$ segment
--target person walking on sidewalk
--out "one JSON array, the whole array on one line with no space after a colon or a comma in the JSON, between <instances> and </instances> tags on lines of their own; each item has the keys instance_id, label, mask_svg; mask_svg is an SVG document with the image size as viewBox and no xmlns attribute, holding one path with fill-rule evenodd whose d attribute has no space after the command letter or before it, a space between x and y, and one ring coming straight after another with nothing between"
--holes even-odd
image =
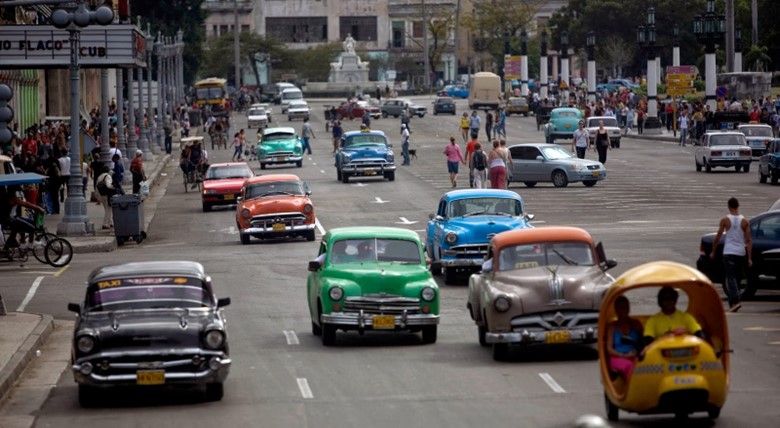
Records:
<instances>
[{"instance_id":1,"label":"person walking on sidewalk","mask_svg":"<svg viewBox=\"0 0 780 428\"><path fill-rule=\"evenodd\" d=\"M637 130L639 135L643 134L645 118L645 113L644 111L641 107L637 109Z\"/></svg>"},{"instance_id":2,"label":"person walking on sidewalk","mask_svg":"<svg viewBox=\"0 0 780 428\"><path fill-rule=\"evenodd\" d=\"M314 134L310 123L309 122L309 118L304 118L304 121L301 132L301 138L302 142L303 150L308 152L308 154L312 154L310 139L316 138Z\"/></svg>"},{"instance_id":3,"label":"person walking on sidewalk","mask_svg":"<svg viewBox=\"0 0 780 428\"><path fill-rule=\"evenodd\" d=\"M135 151L135 156L130 165L130 169L132 176L132 194L140 194L141 182L146 181L146 177L143 166L143 153L140 149Z\"/></svg>"},{"instance_id":4,"label":"person walking on sidewalk","mask_svg":"<svg viewBox=\"0 0 780 428\"><path fill-rule=\"evenodd\" d=\"M125 193L122 185L124 177L124 167L121 158L120 154L115 154L112 156L113 168L113 181L118 195L124 195Z\"/></svg>"},{"instance_id":5,"label":"person walking on sidewalk","mask_svg":"<svg viewBox=\"0 0 780 428\"><path fill-rule=\"evenodd\" d=\"M479 131L481 126L481 121L478 115L476 110L474 110L471 115L469 119L469 126L472 139L473 138L478 138Z\"/></svg>"},{"instance_id":6,"label":"person walking on sidewalk","mask_svg":"<svg viewBox=\"0 0 780 428\"><path fill-rule=\"evenodd\" d=\"M101 165L100 175L98 177L97 182L97 186L100 204L103 206L104 212L102 227L102 229L106 230L113 227L112 208L110 204L110 200L117 192L113 180L110 168L108 165Z\"/></svg>"},{"instance_id":7,"label":"person walking on sidewalk","mask_svg":"<svg viewBox=\"0 0 780 428\"><path fill-rule=\"evenodd\" d=\"M403 161L402 165L409 166L410 162L409 143L410 133L406 126L402 124L401 127L401 136Z\"/></svg>"},{"instance_id":8,"label":"person walking on sidewalk","mask_svg":"<svg viewBox=\"0 0 780 428\"><path fill-rule=\"evenodd\" d=\"M457 182L458 168L460 163L466 164L462 154L462 153L456 142L455 136L450 136L450 143L444 148L443 153L447 159L447 166L450 179L453 188L457 187Z\"/></svg>"},{"instance_id":9,"label":"person walking on sidewalk","mask_svg":"<svg viewBox=\"0 0 780 428\"><path fill-rule=\"evenodd\" d=\"M723 236L723 260L725 275L724 280L727 286L730 312L737 312L741 307L740 294L738 284L742 272L745 266L752 268L752 242L749 223L747 219L739 213L739 201L732 196L727 203L729 214L721 219L717 233L712 244L710 258L714 260L719 242Z\"/></svg>"}]
</instances>

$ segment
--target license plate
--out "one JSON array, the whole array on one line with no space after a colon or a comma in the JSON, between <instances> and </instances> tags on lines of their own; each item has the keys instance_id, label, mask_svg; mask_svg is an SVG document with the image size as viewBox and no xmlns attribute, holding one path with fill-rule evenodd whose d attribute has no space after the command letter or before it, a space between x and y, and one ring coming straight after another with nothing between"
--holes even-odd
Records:
<instances>
[{"instance_id":1,"label":"license plate","mask_svg":"<svg viewBox=\"0 0 780 428\"><path fill-rule=\"evenodd\" d=\"M395 325L395 317L391 315L376 315L378 316L373 316L372 323L374 329L394 329Z\"/></svg>"},{"instance_id":2,"label":"license plate","mask_svg":"<svg viewBox=\"0 0 780 428\"><path fill-rule=\"evenodd\" d=\"M235 199L235 195L233 194L225 194L224 197L225 200L231 200Z\"/></svg>"},{"instance_id":3,"label":"license plate","mask_svg":"<svg viewBox=\"0 0 780 428\"><path fill-rule=\"evenodd\" d=\"M286 229L285 225L282 223L276 223L272 225L272 230L276 232L284 232Z\"/></svg>"},{"instance_id":4,"label":"license plate","mask_svg":"<svg viewBox=\"0 0 780 428\"><path fill-rule=\"evenodd\" d=\"M367 169L369 170L364 170L364 174L367 175L374 175L375 173L375 171L373 170Z\"/></svg>"},{"instance_id":5,"label":"license plate","mask_svg":"<svg viewBox=\"0 0 780 428\"><path fill-rule=\"evenodd\" d=\"M733 157L737 156L737 153L735 152L724 152L724 156L729 157Z\"/></svg>"},{"instance_id":6,"label":"license plate","mask_svg":"<svg viewBox=\"0 0 780 428\"><path fill-rule=\"evenodd\" d=\"M546 333L546 343L550 344L561 343L566 343L570 342L570 331L551 331Z\"/></svg>"},{"instance_id":7,"label":"license plate","mask_svg":"<svg viewBox=\"0 0 780 428\"><path fill-rule=\"evenodd\" d=\"M597 177L600 176L600 171L593 171L592 174L593 177Z\"/></svg>"},{"instance_id":8,"label":"license plate","mask_svg":"<svg viewBox=\"0 0 780 428\"><path fill-rule=\"evenodd\" d=\"M287 159L284 157L277 157L274 159L278 162L283 162Z\"/></svg>"},{"instance_id":9,"label":"license plate","mask_svg":"<svg viewBox=\"0 0 780 428\"><path fill-rule=\"evenodd\" d=\"M137 371L137 385L159 385L165 383L165 370L145 370L143 371Z\"/></svg>"}]
</instances>

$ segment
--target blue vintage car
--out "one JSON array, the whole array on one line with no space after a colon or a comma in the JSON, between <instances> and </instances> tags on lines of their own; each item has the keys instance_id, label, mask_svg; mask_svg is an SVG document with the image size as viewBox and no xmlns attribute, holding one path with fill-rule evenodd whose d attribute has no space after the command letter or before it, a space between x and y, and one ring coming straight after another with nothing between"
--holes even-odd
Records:
<instances>
[{"instance_id":1,"label":"blue vintage car","mask_svg":"<svg viewBox=\"0 0 780 428\"><path fill-rule=\"evenodd\" d=\"M573 137L574 131L578 129L578 123L583 117L582 113L578 108L563 107L553 109L550 115L550 118L544 129L547 144L553 144L556 139L566 139L570 141Z\"/></svg>"},{"instance_id":2,"label":"blue vintage car","mask_svg":"<svg viewBox=\"0 0 780 428\"><path fill-rule=\"evenodd\" d=\"M447 96L455 98L464 98L464 99L469 97L469 90L463 85L446 85L443 89L437 92L437 96Z\"/></svg>"},{"instance_id":3,"label":"blue vintage car","mask_svg":"<svg viewBox=\"0 0 780 428\"><path fill-rule=\"evenodd\" d=\"M437 212L429 215L430 220L427 225L425 249L431 262L431 273L439 276L444 268L446 285L454 283L458 273L462 272L469 273L480 270L488 249L490 239L498 233L509 230L532 227L529 222L534 216L525 214L523 199L516 192L496 189L469 189L451 191L443 195L439 203Z\"/></svg>"},{"instance_id":4,"label":"blue vintage car","mask_svg":"<svg viewBox=\"0 0 780 428\"><path fill-rule=\"evenodd\" d=\"M367 132L351 131L344 134L340 142L340 147L335 156L335 164L337 171L337 178L347 184L351 176L378 176L383 177L390 181L394 181L396 167L393 153L389 142L383 131L371 131Z\"/></svg>"}]
</instances>

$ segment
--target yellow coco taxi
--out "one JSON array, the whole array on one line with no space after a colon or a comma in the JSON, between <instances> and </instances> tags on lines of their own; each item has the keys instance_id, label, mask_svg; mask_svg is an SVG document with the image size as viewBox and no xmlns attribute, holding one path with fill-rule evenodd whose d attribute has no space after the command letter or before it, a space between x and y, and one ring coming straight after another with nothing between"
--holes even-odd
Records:
<instances>
[{"instance_id":1,"label":"yellow coco taxi","mask_svg":"<svg viewBox=\"0 0 780 428\"><path fill-rule=\"evenodd\" d=\"M729 343L727 322L721 300L716 290L706 276L692 268L678 263L662 261L647 263L632 269L620 276L605 294L600 311L598 329L599 334L598 345L600 372L605 394L605 402L608 419L617 422L619 409L629 412L643 414L671 413L682 419L695 412L706 411L711 419L717 418L726 399L729 382ZM640 352L627 381L610 367L608 347L608 332L610 325L617 317L615 306L616 299L630 291L642 288L660 289L669 286L688 296L687 312L692 315L701 327L702 338L687 334L668 334L657 338ZM639 321L644 326L651 315L631 314L631 318Z\"/></svg>"}]
</instances>

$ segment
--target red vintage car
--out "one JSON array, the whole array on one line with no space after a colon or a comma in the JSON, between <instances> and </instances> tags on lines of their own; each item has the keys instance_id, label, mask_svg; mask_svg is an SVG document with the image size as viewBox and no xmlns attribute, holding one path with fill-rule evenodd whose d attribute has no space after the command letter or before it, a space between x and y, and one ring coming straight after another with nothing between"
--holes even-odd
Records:
<instances>
[{"instance_id":1,"label":"red vintage car","mask_svg":"<svg viewBox=\"0 0 780 428\"><path fill-rule=\"evenodd\" d=\"M212 207L216 205L234 205L241 192L242 187L245 180L254 176L254 172L248 164L244 162L236 162L234 163L224 163L214 164L209 167L204 178L202 185L202 208L204 212L211 211Z\"/></svg>"},{"instance_id":2,"label":"red vintage car","mask_svg":"<svg viewBox=\"0 0 780 428\"><path fill-rule=\"evenodd\" d=\"M250 178L244 182L237 208L236 217L236 223L239 230L241 243L245 245L250 243L251 237L260 239L282 237L304 237L309 241L315 241L315 214L314 207L309 197L311 193L308 184L295 175L291 174L272 174Z\"/></svg>"},{"instance_id":3,"label":"red vintage car","mask_svg":"<svg viewBox=\"0 0 780 428\"><path fill-rule=\"evenodd\" d=\"M363 117L367 110L372 118L377 118L381 117L381 110L376 106L371 105L365 101L354 101L350 103L344 101L337 109L338 116L344 119L359 119Z\"/></svg>"}]
</instances>

